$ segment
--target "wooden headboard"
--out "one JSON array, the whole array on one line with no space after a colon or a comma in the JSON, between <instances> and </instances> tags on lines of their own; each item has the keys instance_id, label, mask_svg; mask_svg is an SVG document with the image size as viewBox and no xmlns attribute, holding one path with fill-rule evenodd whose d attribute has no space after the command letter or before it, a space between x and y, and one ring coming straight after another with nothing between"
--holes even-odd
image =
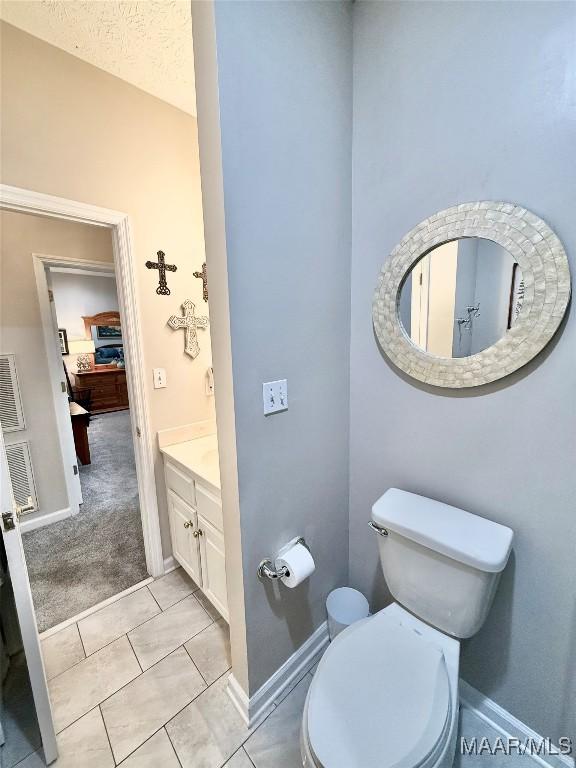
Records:
<instances>
[{"instance_id":1,"label":"wooden headboard","mask_svg":"<svg viewBox=\"0 0 576 768\"><path fill-rule=\"evenodd\" d=\"M92 326L106 325L115 326L121 326L119 312L115 311L107 311L91 316L83 316L82 318L84 322L85 334L85 338L91 340L92 338Z\"/></svg>"}]
</instances>

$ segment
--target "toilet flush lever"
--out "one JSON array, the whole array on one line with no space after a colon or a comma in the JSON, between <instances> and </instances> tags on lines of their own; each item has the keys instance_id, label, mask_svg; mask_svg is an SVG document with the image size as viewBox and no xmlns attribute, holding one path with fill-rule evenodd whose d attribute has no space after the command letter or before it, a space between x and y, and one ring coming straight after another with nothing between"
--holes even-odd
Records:
<instances>
[{"instance_id":1,"label":"toilet flush lever","mask_svg":"<svg viewBox=\"0 0 576 768\"><path fill-rule=\"evenodd\" d=\"M368 522L369 527L379 535L382 536L388 536L388 531L387 529L376 524L372 521Z\"/></svg>"}]
</instances>

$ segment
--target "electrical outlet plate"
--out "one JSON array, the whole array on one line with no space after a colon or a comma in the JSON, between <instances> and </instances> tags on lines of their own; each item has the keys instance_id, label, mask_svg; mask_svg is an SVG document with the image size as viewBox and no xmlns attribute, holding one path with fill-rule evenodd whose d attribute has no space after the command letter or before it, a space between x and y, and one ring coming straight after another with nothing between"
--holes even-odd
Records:
<instances>
[{"instance_id":1,"label":"electrical outlet plate","mask_svg":"<svg viewBox=\"0 0 576 768\"><path fill-rule=\"evenodd\" d=\"M287 410L288 406L287 379L263 383L263 409L264 415L268 415Z\"/></svg>"}]
</instances>

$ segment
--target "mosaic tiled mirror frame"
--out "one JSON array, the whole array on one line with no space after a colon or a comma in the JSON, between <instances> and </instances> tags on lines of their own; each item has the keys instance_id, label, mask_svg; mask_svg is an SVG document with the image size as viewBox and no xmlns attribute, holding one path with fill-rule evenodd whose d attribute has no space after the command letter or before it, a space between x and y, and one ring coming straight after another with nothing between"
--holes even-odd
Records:
<instances>
[{"instance_id":1,"label":"mosaic tiled mirror frame","mask_svg":"<svg viewBox=\"0 0 576 768\"><path fill-rule=\"evenodd\" d=\"M373 326L381 348L394 365L415 379L430 385L451 388L474 387L503 378L528 363L545 347L558 329L570 301L571 284L568 260L560 240L545 222L525 208L506 202L480 201L457 205L432 215L412 229L393 250L382 268L373 300ZM405 279L417 261L435 246L461 237L478 237L495 241L509 251L519 264L525 286L524 300L514 326L496 343L479 353L463 358L440 358L425 352L413 343L402 326L399 314L400 291Z\"/></svg>"}]
</instances>

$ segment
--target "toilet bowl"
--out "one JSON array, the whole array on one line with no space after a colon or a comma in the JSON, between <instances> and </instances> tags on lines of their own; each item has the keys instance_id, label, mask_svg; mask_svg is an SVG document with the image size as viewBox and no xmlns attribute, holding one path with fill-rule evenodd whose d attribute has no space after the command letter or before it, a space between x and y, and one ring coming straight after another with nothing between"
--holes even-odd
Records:
<instances>
[{"instance_id":1,"label":"toilet bowl","mask_svg":"<svg viewBox=\"0 0 576 768\"><path fill-rule=\"evenodd\" d=\"M458 683L460 639L472 636L483 624L493 599L500 574L509 558L513 534L509 528L441 503L397 489L390 489L373 505L371 526L378 535L381 562L388 587L396 601L381 611L348 627L333 641L321 659L306 697L301 730L301 754L304 768L450 768L454 758L458 719Z\"/></svg>"},{"instance_id":2,"label":"toilet bowl","mask_svg":"<svg viewBox=\"0 0 576 768\"><path fill-rule=\"evenodd\" d=\"M458 678L459 642L428 626L395 603L378 613L351 626L339 635L323 656L309 689L305 705L301 733L301 752L305 768L426 768L450 766L454 755L458 715Z\"/></svg>"}]
</instances>

